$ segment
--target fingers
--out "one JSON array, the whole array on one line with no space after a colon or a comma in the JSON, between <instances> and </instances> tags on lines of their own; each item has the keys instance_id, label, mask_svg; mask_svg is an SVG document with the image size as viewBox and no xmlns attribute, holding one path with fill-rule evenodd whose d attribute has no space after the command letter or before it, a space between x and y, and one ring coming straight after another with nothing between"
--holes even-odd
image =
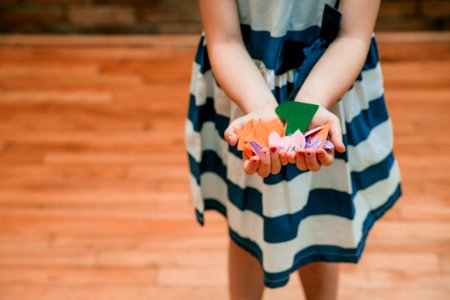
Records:
<instances>
[{"instance_id":1,"label":"fingers","mask_svg":"<svg viewBox=\"0 0 450 300\"><path fill-rule=\"evenodd\" d=\"M306 149L304 154L305 158L306 165L309 170L313 172L315 172L319 170L321 166L317 158L314 150L310 149Z\"/></svg>"},{"instance_id":2,"label":"fingers","mask_svg":"<svg viewBox=\"0 0 450 300\"><path fill-rule=\"evenodd\" d=\"M332 163L334 159L334 152L335 151L331 150L328 152L325 150L321 148L316 151L316 156L320 164L324 166L330 166Z\"/></svg>"},{"instance_id":3,"label":"fingers","mask_svg":"<svg viewBox=\"0 0 450 300\"><path fill-rule=\"evenodd\" d=\"M235 126L234 128L233 123L231 123L229 127L225 130L224 135L225 140L232 146L236 145L236 144L238 141L238 137L235 131L234 130Z\"/></svg>"},{"instance_id":4,"label":"fingers","mask_svg":"<svg viewBox=\"0 0 450 300\"><path fill-rule=\"evenodd\" d=\"M231 122L224 132L224 137L227 142L232 146L236 145L238 141L238 136L235 131L236 129L240 129L245 125L245 121L246 117L241 117Z\"/></svg>"},{"instance_id":5,"label":"fingers","mask_svg":"<svg viewBox=\"0 0 450 300\"><path fill-rule=\"evenodd\" d=\"M311 149L300 149L296 152L292 151L286 153L285 151L279 151L275 148L267 149L269 148L263 148L257 157L256 155L249 159L245 153L243 155L244 165L244 170L247 175L254 175L256 172L260 177L264 178L271 174L278 174L281 170L281 166L285 166L289 163L294 163L298 169L304 171L309 170L313 172L319 171L322 166L328 166L332 164L334 160L334 150L325 150L321 148L315 151Z\"/></svg>"},{"instance_id":6,"label":"fingers","mask_svg":"<svg viewBox=\"0 0 450 300\"><path fill-rule=\"evenodd\" d=\"M254 175L256 172L260 164L260 160L258 156L253 156L250 160L248 157L245 153L244 151L243 153L243 164L244 172L248 175Z\"/></svg>"},{"instance_id":7,"label":"fingers","mask_svg":"<svg viewBox=\"0 0 450 300\"><path fill-rule=\"evenodd\" d=\"M305 154L304 149L299 149L296 153L296 162L295 162L298 169L304 171L308 169L305 159Z\"/></svg>"},{"instance_id":8,"label":"fingers","mask_svg":"<svg viewBox=\"0 0 450 300\"><path fill-rule=\"evenodd\" d=\"M257 172L259 176L264 178L268 176L270 174L271 170L271 157L268 148L264 148L260 151L259 155L260 163L259 170L258 168Z\"/></svg>"},{"instance_id":9,"label":"fingers","mask_svg":"<svg viewBox=\"0 0 450 300\"><path fill-rule=\"evenodd\" d=\"M340 123L338 118L337 117L330 123L332 123L330 129L329 135L331 141L335 146L336 151L342 153L346 151L346 148L343 142L342 135L342 131Z\"/></svg>"},{"instance_id":10,"label":"fingers","mask_svg":"<svg viewBox=\"0 0 450 300\"><path fill-rule=\"evenodd\" d=\"M277 147L271 147L270 150L271 168L271 174L277 174L280 172L281 168L281 163L278 150Z\"/></svg>"},{"instance_id":11,"label":"fingers","mask_svg":"<svg viewBox=\"0 0 450 300\"><path fill-rule=\"evenodd\" d=\"M292 151L288 151L290 152L287 152L287 158L289 163L291 163L295 164L296 162L296 152Z\"/></svg>"},{"instance_id":12,"label":"fingers","mask_svg":"<svg viewBox=\"0 0 450 300\"><path fill-rule=\"evenodd\" d=\"M286 166L289 163L286 151L284 150L280 150L279 153L280 162L282 166Z\"/></svg>"}]
</instances>

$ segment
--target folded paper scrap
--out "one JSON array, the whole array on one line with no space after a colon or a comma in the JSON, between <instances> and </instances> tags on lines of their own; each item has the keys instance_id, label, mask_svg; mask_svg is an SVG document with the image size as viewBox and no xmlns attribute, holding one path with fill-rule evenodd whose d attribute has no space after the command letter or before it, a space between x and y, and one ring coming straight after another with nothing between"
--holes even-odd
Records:
<instances>
[{"instance_id":1,"label":"folded paper scrap","mask_svg":"<svg viewBox=\"0 0 450 300\"><path fill-rule=\"evenodd\" d=\"M260 150L266 147L277 147L278 151L282 150L288 152L304 148L315 149L321 148L326 149L334 149L333 143L327 139L330 128L330 124L328 123L303 133L309 125L318 107L317 105L298 102L287 102L277 107L276 112L278 116L286 122L286 127L279 118L266 122L261 119L248 121L241 129L234 129L238 137L238 150L244 151L249 158L255 155L259 155Z\"/></svg>"}]
</instances>

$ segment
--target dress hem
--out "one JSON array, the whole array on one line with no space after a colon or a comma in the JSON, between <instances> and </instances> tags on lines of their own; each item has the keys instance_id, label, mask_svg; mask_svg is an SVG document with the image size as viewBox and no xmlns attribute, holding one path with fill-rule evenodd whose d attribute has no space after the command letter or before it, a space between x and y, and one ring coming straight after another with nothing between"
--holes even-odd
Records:
<instances>
[{"instance_id":1,"label":"dress hem","mask_svg":"<svg viewBox=\"0 0 450 300\"><path fill-rule=\"evenodd\" d=\"M294 262L290 268L285 271L274 273L264 271L264 283L267 288L277 288L285 286L288 282L291 274L303 266L313 262L352 263L357 263L360 259L369 233L375 222L383 216L396 202L401 195L401 187L400 183L395 191L383 205L369 212L363 224L363 233L357 247L355 248L345 248L328 245L314 245L303 249L295 255ZM228 225L229 235L232 241L258 259L262 266L262 252L257 244L249 239L241 237L238 233L234 231ZM227 221L227 214L226 207L221 203L214 199L204 199L205 206L204 211L213 210L218 211ZM196 209L195 211L197 222L203 227L205 222L203 213Z\"/></svg>"}]
</instances>

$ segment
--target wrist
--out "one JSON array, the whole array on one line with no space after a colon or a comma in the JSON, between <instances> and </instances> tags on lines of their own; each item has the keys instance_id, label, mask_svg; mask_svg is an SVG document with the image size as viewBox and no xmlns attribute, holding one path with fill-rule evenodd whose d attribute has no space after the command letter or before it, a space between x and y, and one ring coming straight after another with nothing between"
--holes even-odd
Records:
<instances>
[{"instance_id":1,"label":"wrist","mask_svg":"<svg viewBox=\"0 0 450 300\"><path fill-rule=\"evenodd\" d=\"M273 112L278 105L278 104L275 98L270 98L260 101L256 101L248 103L245 104L242 108L245 114L250 114L248 113L256 112L262 110L273 110Z\"/></svg>"},{"instance_id":2,"label":"wrist","mask_svg":"<svg viewBox=\"0 0 450 300\"><path fill-rule=\"evenodd\" d=\"M307 103L314 104L321 106L327 109L328 109L335 104L335 101L330 100L326 100L319 96L313 96L306 90L300 90L296 97L294 101Z\"/></svg>"}]
</instances>

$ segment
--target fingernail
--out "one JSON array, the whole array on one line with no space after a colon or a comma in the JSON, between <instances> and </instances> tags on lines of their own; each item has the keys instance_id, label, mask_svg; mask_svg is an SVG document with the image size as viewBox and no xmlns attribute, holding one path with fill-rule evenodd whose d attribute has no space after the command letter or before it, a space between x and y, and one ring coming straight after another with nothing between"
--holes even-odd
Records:
<instances>
[{"instance_id":1,"label":"fingernail","mask_svg":"<svg viewBox=\"0 0 450 300\"><path fill-rule=\"evenodd\" d=\"M298 151L297 154L297 156L303 156L304 154L304 152L300 151Z\"/></svg>"},{"instance_id":2,"label":"fingernail","mask_svg":"<svg viewBox=\"0 0 450 300\"><path fill-rule=\"evenodd\" d=\"M255 164L257 163L256 159L251 159L252 163Z\"/></svg>"},{"instance_id":3,"label":"fingernail","mask_svg":"<svg viewBox=\"0 0 450 300\"><path fill-rule=\"evenodd\" d=\"M318 157L319 156L323 156L325 154L322 152L317 152Z\"/></svg>"},{"instance_id":4,"label":"fingernail","mask_svg":"<svg viewBox=\"0 0 450 300\"><path fill-rule=\"evenodd\" d=\"M227 137L227 141L230 141L231 140L231 136L230 135Z\"/></svg>"},{"instance_id":5,"label":"fingernail","mask_svg":"<svg viewBox=\"0 0 450 300\"><path fill-rule=\"evenodd\" d=\"M270 147L270 151L273 153L275 153L277 149L276 147Z\"/></svg>"},{"instance_id":6,"label":"fingernail","mask_svg":"<svg viewBox=\"0 0 450 300\"><path fill-rule=\"evenodd\" d=\"M313 153L311 152L307 152L308 157L309 156L312 156Z\"/></svg>"}]
</instances>

